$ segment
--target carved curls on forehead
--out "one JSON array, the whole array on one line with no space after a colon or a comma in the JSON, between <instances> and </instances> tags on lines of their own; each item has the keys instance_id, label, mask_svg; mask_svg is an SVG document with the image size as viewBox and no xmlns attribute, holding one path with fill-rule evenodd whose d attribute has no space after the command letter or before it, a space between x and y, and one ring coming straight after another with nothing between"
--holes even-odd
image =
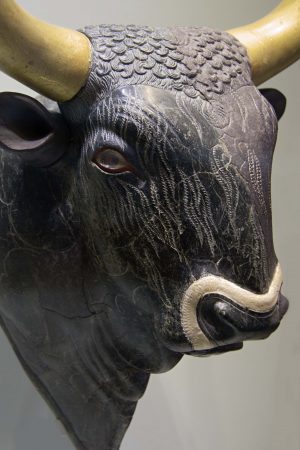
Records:
<instances>
[{"instance_id":1,"label":"carved curls on forehead","mask_svg":"<svg viewBox=\"0 0 300 450\"><path fill-rule=\"evenodd\" d=\"M121 26L101 25L103 26L88 27L82 30L91 40L93 48L93 59L91 72L87 85L73 100L62 105L63 112L74 122L79 122L85 119L93 104L106 96L110 91L125 85L148 85L164 89L183 92L190 98L200 97L209 101L223 93L251 83L251 73L245 49L234 37L224 32L218 32L205 27L197 28L156 28L133 26Z\"/></svg>"}]
</instances>

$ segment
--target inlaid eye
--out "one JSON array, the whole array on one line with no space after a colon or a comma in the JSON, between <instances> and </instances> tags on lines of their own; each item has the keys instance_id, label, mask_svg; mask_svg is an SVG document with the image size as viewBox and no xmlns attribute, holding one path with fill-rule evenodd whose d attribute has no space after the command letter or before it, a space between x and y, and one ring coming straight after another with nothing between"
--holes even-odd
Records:
<instances>
[{"instance_id":1,"label":"inlaid eye","mask_svg":"<svg viewBox=\"0 0 300 450\"><path fill-rule=\"evenodd\" d=\"M94 164L95 164L103 171L107 173L121 173L130 171L134 171L133 167L127 160L118 150L111 148L101 148L96 150L95 154L92 160Z\"/></svg>"}]
</instances>

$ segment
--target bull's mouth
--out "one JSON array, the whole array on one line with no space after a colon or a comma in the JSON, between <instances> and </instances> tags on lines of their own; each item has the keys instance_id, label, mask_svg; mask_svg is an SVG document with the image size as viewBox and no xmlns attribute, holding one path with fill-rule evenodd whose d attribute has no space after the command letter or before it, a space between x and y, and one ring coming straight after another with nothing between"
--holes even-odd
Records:
<instances>
[{"instance_id":1,"label":"bull's mouth","mask_svg":"<svg viewBox=\"0 0 300 450\"><path fill-rule=\"evenodd\" d=\"M194 282L188 289L183 298L181 313L183 329L188 340L192 346L191 354L198 356L203 356L215 353L220 353L240 349L244 340L263 339L269 336L278 326L282 317L288 309L288 302L280 293L282 278L279 264L275 270L268 292L264 294L256 294L238 286L231 282L215 276L208 276Z\"/></svg>"},{"instance_id":2,"label":"bull's mouth","mask_svg":"<svg viewBox=\"0 0 300 450\"><path fill-rule=\"evenodd\" d=\"M199 357L203 357L212 355L221 354L234 351L239 350L243 347L243 342L238 342L234 344L232 344L222 345L208 349L204 350L196 350L188 352L185 352L186 355L189 355Z\"/></svg>"}]
</instances>

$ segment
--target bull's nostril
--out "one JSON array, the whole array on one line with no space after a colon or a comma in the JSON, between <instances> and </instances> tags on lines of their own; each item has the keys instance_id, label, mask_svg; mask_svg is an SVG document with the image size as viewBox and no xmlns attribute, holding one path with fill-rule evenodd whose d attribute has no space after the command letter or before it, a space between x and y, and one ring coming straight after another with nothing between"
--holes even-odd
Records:
<instances>
[{"instance_id":1,"label":"bull's nostril","mask_svg":"<svg viewBox=\"0 0 300 450\"><path fill-rule=\"evenodd\" d=\"M198 322L201 328L208 337L212 340L218 343L224 341L229 340L234 337L235 333L235 329L226 319L226 304L219 299L212 295L209 296L198 303L197 314Z\"/></svg>"},{"instance_id":2,"label":"bull's nostril","mask_svg":"<svg viewBox=\"0 0 300 450\"><path fill-rule=\"evenodd\" d=\"M226 317L226 304L220 301L218 301L214 304L214 308L215 312L221 316Z\"/></svg>"}]
</instances>

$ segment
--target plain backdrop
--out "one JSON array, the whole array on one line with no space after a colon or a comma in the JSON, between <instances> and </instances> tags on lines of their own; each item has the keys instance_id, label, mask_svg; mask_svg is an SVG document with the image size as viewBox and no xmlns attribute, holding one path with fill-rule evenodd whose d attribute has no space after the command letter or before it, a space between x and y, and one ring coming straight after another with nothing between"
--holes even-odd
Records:
<instances>
[{"instance_id":1,"label":"plain backdrop","mask_svg":"<svg viewBox=\"0 0 300 450\"><path fill-rule=\"evenodd\" d=\"M288 97L287 110L280 122L278 140L273 169L272 184L274 237L276 250L284 272L284 293L290 300L290 310L277 331L268 340L248 343L238 352L204 359L185 357L177 367L167 374L152 376L147 392L139 404L134 418L120 450L300 450L300 444L300 376L300 305L298 297L300 274L299 266L300 218L299 194L300 190L300 150L299 146L300 132L299 112L300 108L300 62L265 84L280 90ZM74 28L89 24L106 23L131 23L163 26L174 25L206 25L221 29L228 29L254 20L262 16L276 5L276 0L182 0L111 0L107 3L103 0L20 0L21 4L31 13L52 23ZM26 377L4 335L0 333L0 450L71 450L73 447L61 426ZM0 89L30 93L30 90L1 74L0 79Z\"/></svg>"}]
</instances>

